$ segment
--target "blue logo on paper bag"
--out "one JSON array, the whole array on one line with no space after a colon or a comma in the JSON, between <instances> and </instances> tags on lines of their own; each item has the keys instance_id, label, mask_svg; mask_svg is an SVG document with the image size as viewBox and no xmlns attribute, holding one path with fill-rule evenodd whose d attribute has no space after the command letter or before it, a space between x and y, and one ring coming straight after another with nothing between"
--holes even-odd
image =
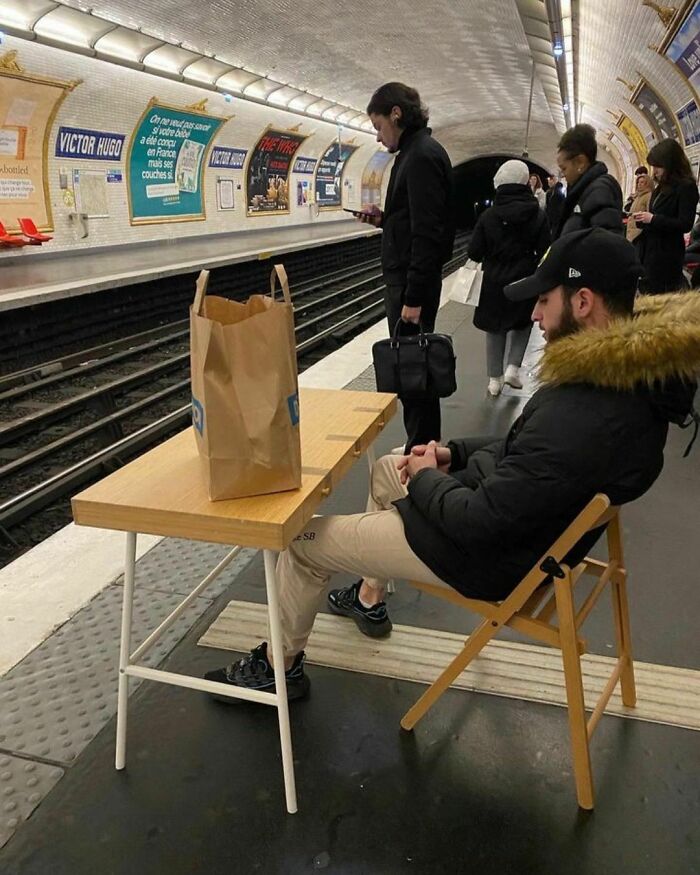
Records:
<instances>
[{"instance_id":1,"label":"blue logo on paper bag","mask_svg":"<svg viewBox=\"0 0 700 875\"><path fill-rule=\"evenodd\" d=\"M204 411L200 402L192 395L192 421L194 427L201 436L204 430Z\"/></svg>"},{"instance_id":2,"label":"blue logo on paper bag","mask_svg":"<svg viewBox=\"0 0 700 875\"><path fill-rule=\"evenodd\" d=\"M292 425L295 426L299 423L299 402L298 393L294 393L288 397L287 401L289 410L290 418Z\"/></svg>"}]
</instances>

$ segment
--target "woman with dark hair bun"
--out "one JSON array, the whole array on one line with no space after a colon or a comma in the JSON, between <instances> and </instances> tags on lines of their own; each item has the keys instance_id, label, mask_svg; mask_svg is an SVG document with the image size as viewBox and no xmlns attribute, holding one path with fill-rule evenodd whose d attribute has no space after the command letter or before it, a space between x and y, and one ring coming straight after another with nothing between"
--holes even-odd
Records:
<instances>
[{"instance_id":1,"label":"woman with dark hair bun","mask_svg":"<svg viewBox=\"0 0 700 875\"><path fill-rule=\"evenodd\" d=\"M558 145L557 162L561 173L567 183L567 192L558 226L552 229L553 240L571 232L597 227L622 234L622 191L616 179L608 173L607 165L597 159L596 130L589 124L579 124L565 131Z\"/></svg>"},{"instance_id":2,"label":"woman with dark hair bun","mask_svg":"<svg viewBox=\"0 0 700 875\"><path fill-rule=\"evenodd\" d=\"M675 140L669 138L658 143L650 150L647 159L657 186L651 198L648 210L634 213L630 218L643 230L638 239L639 255L646 272L643 290L648 293L661 293L676 290L685 286L682 271L684 261L685 247L684 234L690 231L693 227L698 200L698 188L694 179L691 167L683 149Z\"/></svg>"}]
</instances>

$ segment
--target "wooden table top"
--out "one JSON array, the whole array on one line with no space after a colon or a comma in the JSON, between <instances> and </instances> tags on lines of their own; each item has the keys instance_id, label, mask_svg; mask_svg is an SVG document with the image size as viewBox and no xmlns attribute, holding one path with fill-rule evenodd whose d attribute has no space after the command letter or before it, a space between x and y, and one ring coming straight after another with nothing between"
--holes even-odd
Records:
<instances>
[{"instance_id":1,"label":"wooden table top","mask_svg":"<svg viewBox=\"0 0 700 875\"><path fill-rule=\"evenodd\" d=\"M80 525L278 550L284 549L312 517L321 503L333 490L356 460L371 444L396 411L396 396L389 394L343 390L300 389L300 416L302 459L302 485L300 489L260 496L210 502L202 473L192 428L187 429L76 495L72 500L74 521Z\"/></svg>"}]
</instances>

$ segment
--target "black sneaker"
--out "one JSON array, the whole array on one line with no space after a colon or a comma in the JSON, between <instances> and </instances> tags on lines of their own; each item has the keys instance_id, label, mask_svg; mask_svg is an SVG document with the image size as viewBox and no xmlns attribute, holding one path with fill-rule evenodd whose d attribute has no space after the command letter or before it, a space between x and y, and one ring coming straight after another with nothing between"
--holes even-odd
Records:
<instances>
[{"instance_id":1,"label":"black sneaker","mask_svg":"<svg viewBox=\"0 0 700 875\"><path fill-rule=\"evenodd\" d=\"M333 613L353 619L361 632L369 637L378 638L387 636L391 632L392 624L389 618L385 602L381 602L370 608L363 607L359 600L359 592L362 582L360 580L346 588L331 590L328 595L328 604Z\"/></svg>"},{"instance_id":2,"label":"black sneaker","mask_svg":"<svg viewBox=\"0 0 700 875\"><path fill-rule=\"evenodd\" d=\"M263 642L246 656L226 667L208 672L204 675L205 679L243 688L275 693L274 671L267 658L267 642ZM289 701L303 698L308 695L310 684L309 678L304 673L305 652L303 651L297 655L291 668L285 672L287 695ZM210 694L218 701L237 704L245 700L214 694Z\"/></svg>"}]
</instances>

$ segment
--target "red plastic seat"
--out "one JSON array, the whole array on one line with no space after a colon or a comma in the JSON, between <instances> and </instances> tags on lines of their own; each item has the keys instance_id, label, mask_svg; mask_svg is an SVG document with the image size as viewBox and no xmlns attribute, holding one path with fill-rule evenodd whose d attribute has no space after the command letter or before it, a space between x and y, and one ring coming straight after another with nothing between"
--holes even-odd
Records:
<instances>
[{"instance_id":1,"label":"red plastic seat","mask_svg":"<svg viewBox=\"0 0 700 875\"><path fill-rule=\"evenodd\" d=\"M0 221L0 246L21 247L27 245L29 241L17 236L13 236L9 235L3 223Z\"/></svg>"},{"instance_id":2,"label":"red plastic seat","mask_svg":"<svg viewBox=\"0 0 700 875\"><path fill-rule=\"evenodd\" d=\"M53 237L39 232L33 220L29 218L19 218L19 225L24 235L33 243L40 243L47 242L53 239Z\"/></svg>"}]
</instances>

